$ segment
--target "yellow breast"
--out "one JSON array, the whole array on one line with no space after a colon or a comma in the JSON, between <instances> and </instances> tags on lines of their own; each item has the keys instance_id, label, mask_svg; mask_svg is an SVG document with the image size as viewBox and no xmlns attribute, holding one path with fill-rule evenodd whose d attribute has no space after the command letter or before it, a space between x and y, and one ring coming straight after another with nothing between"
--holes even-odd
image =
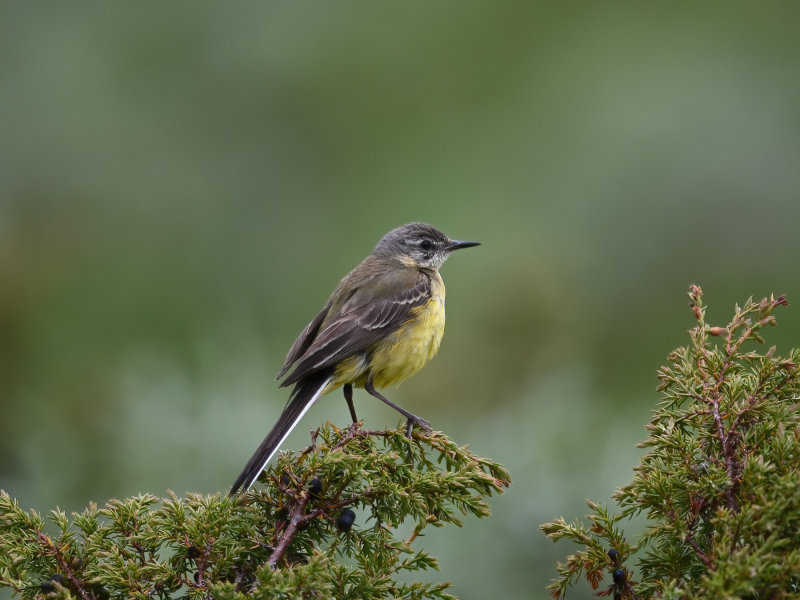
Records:
<instances>
[{"instance_id":1,"label":"yellow breast","mask_svg":"<svg viewBox=\"0 0 800 600\"><path fill-rule=\"evenodd\" d=\"M443 336L445 321L444 298L437 297L432 299L425 305L414 309L414 317L386 339L377 343L369 354L359 354L342 360L337 367L333 379L325 389L325 393L335 390L345 383L350 383L357 387L363 387L368 377L372 376L374 384L378 389L399 383L418 372L437 353Z\"/></svg>"},{"instance_id":2,"label":"yellow breast","mask_svg":"<svg viewBox=\"0 0 800 600\"><path fill-rule=\"evenodd\" d=\"M365 352L354 355L341 361L337 366L333 379L325 390L326 394L348 382L356 387L363 387L368 377L372 376L374 385L379 388L398 383L418 372L438 351L444 333L445 319L445 287L438 273L434 272L432 276L431 297L427 303L411 310L410 318L397 330L385 338L377 342Z\"/></svg>"},{"instance_id":3,"label":"yellow breast","mask_svg":"<svg viewBox=\"0 0 800 600\"><path fill-rule=\"evenodd\" d=\"M438 351L444 333L445 319L444 294L434 296L424 305L414 309L412 318L374 351L369 369L374 378L375 386L379 388L398 383L418 372Z\"/></svg>"}]
</instances>

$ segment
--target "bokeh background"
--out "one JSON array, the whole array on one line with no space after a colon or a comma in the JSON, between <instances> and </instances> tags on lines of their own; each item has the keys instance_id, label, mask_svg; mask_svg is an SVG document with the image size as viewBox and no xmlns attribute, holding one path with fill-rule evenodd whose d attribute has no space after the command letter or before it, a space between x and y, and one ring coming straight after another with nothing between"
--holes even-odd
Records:
<instances>
[{"instance_id":1,"label":"bokeh background","mask_svg":"<svg viewBox=\"0 0 800 600\"><path fill-rule=\"evenodd\" d=\"M432 532L422 541L441 560L441 578L463 599L545 597L544 587L571 546L547 542L537 525L561 515L569 519L585 514L584 498L605 499L630 479L650 412L657 401L655 371L692 325L685 293L690 282L704 286L711 322L724 325L737 301L776 292L800 302L797 268L800 209L800 5L792 2L550 3L529 2L279 3L40 3L19 1L0 4L0 484L28 508L80 510L89 502L134 494L226 490L287 399L273 382L286 350L341 277L391 228L414 219L430 222L456 238L481 240L484 246L455 255L442 270L448 289L448 329L438 359L390 396L473 450L507 465L515 481L509 492L493 502L493 518ZM302 448L320 421L348 422L347 408L339 396L315 406L285 447ZM799 311L790 307L769 339L783 352L798 344ZM356 407L372 427L396 424L397 414L359 392ZM584 585L571 597L592 597Z\"/></svg>"}]
</instances>

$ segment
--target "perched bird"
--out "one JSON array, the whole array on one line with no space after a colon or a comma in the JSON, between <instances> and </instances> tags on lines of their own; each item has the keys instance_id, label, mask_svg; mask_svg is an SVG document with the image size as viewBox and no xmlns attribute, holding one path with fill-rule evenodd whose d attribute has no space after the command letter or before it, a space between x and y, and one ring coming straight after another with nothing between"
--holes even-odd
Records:
<instances>
[{"instance_id":1,"label":"perched bird","mask_svg":"<svg viewBox=\"0 0 800 600\"><path fill-rule=\"evenodd\" d=\"M322 309L300 334L288 352L278 379L286 375L280 387L294 385L287 404L278 420L232 486L231 495L250 487L299 421L320 395L342 387L353 421L357 421L352 399L352 387L361 387L399 412L407 419L409 436L414 425L430 430L428 422L390 401L375 389L400 382L419 371L437 352L443 335L445 320L445 288L438 270L453 251L479 245L475 242L453 240L437 229L424 223L411 223L390 231L378 243L372 253L343 278Z\"/></svg>"}]
</instances>

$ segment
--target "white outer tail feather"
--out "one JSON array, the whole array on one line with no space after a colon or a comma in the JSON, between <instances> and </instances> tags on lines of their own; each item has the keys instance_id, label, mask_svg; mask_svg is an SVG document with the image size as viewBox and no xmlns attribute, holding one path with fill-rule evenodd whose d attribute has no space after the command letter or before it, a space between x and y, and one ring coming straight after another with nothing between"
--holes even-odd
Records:
<instances>
[{"instance_id":1,"label":"white outer tail feather","mask_svg":"<svg viewBox=\"0 0 800 600\"><path fill-rule=\"evenodd\" d=\"M242 487L242 491L247 491L255 482L296 426L303 417L316 401L334 377L332 376L326 379L306 404L297 417L279 440L272 451L263 461L260 467Z\"/></svg>"}]
</instances>

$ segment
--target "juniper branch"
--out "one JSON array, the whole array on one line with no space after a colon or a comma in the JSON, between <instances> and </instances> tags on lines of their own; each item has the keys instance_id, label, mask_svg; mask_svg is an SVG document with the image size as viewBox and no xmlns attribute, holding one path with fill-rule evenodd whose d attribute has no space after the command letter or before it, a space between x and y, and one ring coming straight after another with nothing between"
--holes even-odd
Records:
<instances>
[{"instance_id":1,"label":"juniper branch","mask_svg":"<svg viewBox=\"0 0 800 600\"><path fill-rule=\"evenodd\" d=\"M62 538L49 538L39 515L22 511L6 492L0 493L0 587L7 586L31 600L53 574L62 576L63 593L85 600L104 598L175 598L233 600L273 598L276 594L303 597L308 595L370 600L395 597L448 598L448 584L406 583L397 580L398 572L436 568L436 560L395 536L397 525L411 520L419 532L429 525L461 524L457 514L489 515L486 498L501 492L511 481L502 466L476 456L436 431L407 440L404 430L366 431L357 426L342 430L327 424L314 433L312 446L300 453L283 453L252 491L234 500L221 495L157 498L147 495L112 501L99 511L95 505L69 519L60 512L52 516L62 530ZM369 527L353 526L352 515L340 522L344 509L367 513L376 523ZM313 495L308 486L313 479L322 482ZM412 463L403 456L410 451Z\"/></svg>"},{"instance_id":2,"label":"juniper branch","mask_svg":"<svg viewBox=\"0 0 800 600\"><path fill-rule=\"evenodd\" d=\"M707 325L700 287L690 287L690 308L697 325L689 331L691 344L669 353L669 364L657 370L663 399L647 427L648 439L640 445L648 449L630 482L615 494L623 519L642 513L648 518L648 529L636 544L629 543L623 534L601 527L587 531L579 524L568 525L562 518L541 527L552 540L568 538L584 548L558 568L559 576L549 588L555 598L561 598L581 575L595 588L598 573L606 569L613 573L614 583L599 595L613 595L617 598L667 599L713 597L765 598L778 599L794 597L800 586L800 554L795 541L800 522L800 412L800 350L794 349L784 358L777 356L774 346L761 353L744 349L747 342L765 343L761 330L777 324L772 311L788 304L782 295L738 306L726 328ZM623 562L636 563L642 578L635 583ZM605 546L613 558L611 568L599 548Z\"/></svg>"}]
</instances>

